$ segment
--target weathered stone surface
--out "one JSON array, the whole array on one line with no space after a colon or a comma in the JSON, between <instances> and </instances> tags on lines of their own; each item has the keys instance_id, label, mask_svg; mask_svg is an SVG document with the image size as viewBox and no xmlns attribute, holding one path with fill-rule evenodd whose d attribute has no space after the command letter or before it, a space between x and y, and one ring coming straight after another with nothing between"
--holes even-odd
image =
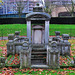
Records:
<instances>
[{"instance_id":1,"label":"weathered stone surface","mask_svg":"<svg viewBox=\"0 0 75 75\"><path fill-rule=\"evenodd\" d=\"M54 40L51 44L51 46L48 46L47 55L47 61L50 68L60 68L59 63L60 52L59 51L57 48L57 44Z\"/></svg>"},{"instance_id":2,"label":"weathered stone surface","mask_svg":"<svg viewBox=\"0 0 75 75\"><path fill-rule=\"evenodd\" d=\"M64 40L68 40L69 38L69 34L62 34L63 41Z\"/></svg>"},{"instance_id":3,"label":"weathered stone surface","mask_svg":"<svg viewBox=\"0 0 75 75\"><path fill-rule=\"evenodd\" d=\"M31 65L31 68L39 68L48 69L50 67L47 65Z\"/></svg>"},{"instance_id":4,"label":"weathered stone surface","mask_svg":"<svg viewBox=\"0 0 75 75\"><path fill-rule=\"evenodd\" d=\"M1 68L5 67L5 63L0 63L0 68Z\"/></svg>"},{"instance_id":5,"label":"weathered stone surface","mask_svg":"<svg viewBox=\"0 0 75 75\"><path fill-rule=\"evenodd\" d=\"M28 68L32 65L31 64L30 51L28 50L21 50L20 55L20 68L24 68L24 67Z\"/></svg>"},{"instance_id":6,"label":"weathered stone surface","mask_svg":"<svg viewBox=\"0 0 75 75\"><path fill-rule=\"evenodd\" d=\"M13 49L14 45L13 44L13 41L11 42L7 42L6 46L7 44L7 57L9 54L13 54L14 47Z\"/></svg>"},{"instance_id":7,"label":"weathered stone surface","mask_svg":"<svg viewBox=\"0 0 75 75\"><path fill-rule=\"evenodd\" d=\"M20 68L24 68L25 67L29 68L31 65L31 47L30 49L28 41L24 41L22 44L22 50L20 52Z\"/></svg>"},{"instance_id":8,"label":"weathered stone surface","mask_svg":"<svg viewBox=\"0 0 75 75\"><path fill-rule=\"evenodd\" d=\"M74 68L75 66L75 56L74 58Z\"/></svg>"},{"instance_id":9,"label":"weathered stone surface","mask_svg":"<svg viewBox=\"0 0 75 75\"><path fill-rule=\"evenodd\" d=\"M31 13L30 13L26 15L26 19L31 21L32 20L46 20L47 21L48 20L49 21L51 17L50 15L44 12L33 12ZM41 16L41 17L40 18L40 16Z\"/></svg>"},{"instance_id":10,"label":"weathered stone surface","mask_svg":"<svg viewBox=\"0 0 75 75\"><path fill-rule=\"evenodd\" d=\"M0 57L0 68L6 67L5 66L5 57Z\"/></svg>"},{"instance_id":11,"label":"weathered stone surface","mask_svg":"<svg viewBox=\"0 0 75 75\"><path fill-rule=\"evenodd\" d=\"M19 38L20 32L19 31L15 31L15 37L18 38Z\"/></svg>"},{"instance_id":12,"label":"weathered stone surface","mask_svg":"<svg viewBox=\"0 0 75 75\"><path fill-rule=\"evenodd\" d=\"M56 36L60 36L60 31L55 31Z\"/></svg>"},{"instance_id":13,"label":"weathered stone surface","mask_svg":"<svg viewBox=\"0 0 75 75\"><path fill-rule=\"evenodd\" d=\"M20 52L22 49L22 43L20 42L14 42L14 54L20 54Z\"/></svg>"},{"instance_id":14,"label":"weathered stone surface","mask_svg":"<svg viewBox=\"0 0 75 75\"><path fill-rule=\"evenodd\" d=\"M61 45L63 46L61 46L62 50L62 55L69 55L70 57L70 47L71 45L69 41L68 43L69 35L68 34L64 34L62 35L63 41Z\"/></svg>"},{"instance_id":15,"label":"weathered stone surface","mask_svg":"<svg viewBox=\"0 0 75 75\"><path fill-rule=\"evenodd\" d=\"M15 34L9 34L8 36L8 40L13 40L15 36L13 35Z\"/></svg>"}]
</instances>

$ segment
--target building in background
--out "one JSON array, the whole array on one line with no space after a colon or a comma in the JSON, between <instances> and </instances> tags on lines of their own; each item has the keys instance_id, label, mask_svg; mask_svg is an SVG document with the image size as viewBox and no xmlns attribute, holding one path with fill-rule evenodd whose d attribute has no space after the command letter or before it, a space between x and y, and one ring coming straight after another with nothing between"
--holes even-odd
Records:
<instances>
[{"instance_id":1,"label":"building in background","mask_svg":"<svg viewBox=\"0 0 75 75\"><path fill-rule=\"evenodd\" d=\"M21 5L25 8L23 8L22 13L28 13L33 12L33 7L37 5L38 3L40 6L47 7L48 5L50 12L51 10L51 14L50 14L52 17L65 16L63 15L67 16L65 15L70 16L66 14L68 13L66 12L74 12L75 8L74 10L74 7L73 8L72 5L74 6L74 5L75 0L4 0L0 0L0 15L5 14L17 14L18 13L18 9L17 11L18 7L22 7L19 5L18 5L21 1ZM68 10L71 9L71 11ZM73 3L71 2L73 1Z\"/></svg>"},{"instance_id":2,"label":"building in background","mask_svg":"<svg viewBox=\"0 0 75 75\"><path fill-rule=\"evenodd\" d=\"M19 3L21 2L22 4L20 5L24 5L24 10L23 8L22 13L28 13L33 12L33 7L37 5L35 4L39 4L39 6L45 6L44 1L45 0L0 0L0 15L3 14L16 14L18 11L17 12L18 4Z\"/></svg>"},{"instance_id":3,"label":"building in background","mask_svg":"<svg viewBox=\"0 0 75 75\"><path fill-rule=\"evenodd\" d=\"M52 17L65 16L71 16L73 12L74 14L75 10L75 0L45 0L46 7L47 5L51 11L51 15Z\"/></svg>"}]
</instances>

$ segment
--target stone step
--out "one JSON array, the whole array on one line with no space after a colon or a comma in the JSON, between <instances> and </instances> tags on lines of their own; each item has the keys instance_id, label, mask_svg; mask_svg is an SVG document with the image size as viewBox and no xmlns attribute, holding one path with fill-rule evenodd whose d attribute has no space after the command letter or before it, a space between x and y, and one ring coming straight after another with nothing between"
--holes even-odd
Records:
<instances>
[{"instance_id":1,"label":"stone step","mask_svg":"<svg viewBox=\"0 0 75 75\"><path fill-rule=\"evenodd\" d=\"M31 55L31 58L46 58L46 55Z\"/></svg>"},{"instance_id":2,"label":"stone step","mask_svg":"<svg viewBox=\"0 0 75 75\"><path fill-rule=\"evenodd\" d=\"M31 65L31 68L39 68L48 69L50 67L47 65Z\"/></svg>"},{"instance_id":3,"label":"stone step","mask_svg":"<svg viewBox=\"0 0 75 75\"><path fill-rule=\"evenodd\" d=\"M42 55L43 54L44 55L48 53L46 52L32 52L31 55Z\"/></svg>"},{"instance_id":4,"label":"stone step","mask_svg":"<svg viewBox=\"0 0 75 75\"><path fill-rule=\"evenodd\" d=\"M42 64L40 65L45 64L46 64L46 59L31 59L31 64Z\"/></svg>"},{"instance_id":5,"label":"stone step","mask_svg":"<svg viewBox=\"0 0 75 75\"><path fill-rule=\"evenodd\" d=\"M46 46L43 44L34 44L33 43L32 48L44 48Z\"/></svg>"},{"instance_id":6,"label":"stone step","mask_svg":"<svg viewBox=\"0 0 75 75\"><path fill-rule=\"evenodd\" d=\"M46 53L48 51L40 50L32 50L32 53L36 53L39 52L40 53L45 52Z\"/></svg>"},{"instance_id":7,"label":"stone step","mask_svg":"<svg viewBox=\"0 0 75 75\"><path fill-rule=\"evenodd\" d=\"M46 60L46 58L31 58L31 60Z\"/></svg>"},{"instance_id":8,"label":"stone step","mask_svg":"<svg viewBox=\"0 0 75 75\"><path fill-rule=\"evenodd\" d=\"M44 48L32 48L32 51L46 51L46 49Z\"/></svg>"}]
</instances>

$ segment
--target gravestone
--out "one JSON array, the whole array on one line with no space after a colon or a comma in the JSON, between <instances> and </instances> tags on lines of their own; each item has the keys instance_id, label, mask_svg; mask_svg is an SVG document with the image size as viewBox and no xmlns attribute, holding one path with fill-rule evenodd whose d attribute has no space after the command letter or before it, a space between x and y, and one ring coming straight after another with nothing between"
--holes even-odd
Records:
<instances>
[{"instance_id":1,"label":"gravestone","mask_svg":"<svg viewBox=\"0 0 75 75\"><path fill-rule=\"evenodd\" d=\"M51 44L52 45L49 45L47 54L47 58L48 66L51 68L55 68L53 69L57 68L60 68L59 63L60 52L59 51L57 48L57 42L56 41L52 41Z\"/></svg>"},{"instance_id":2,"label":"gravestone","mask_svg":"<svg viewBox=\"0 0 75 75\"><path fill-rule=\"evenodd\" d=\"M9 54L13 54L14 52L14 46L13 42L15 41L13 41L15 37L14 34L9 34L8 36L8 40L9 40L6 45L7 45L7 57Z\"/></svg>"}]
</instances>

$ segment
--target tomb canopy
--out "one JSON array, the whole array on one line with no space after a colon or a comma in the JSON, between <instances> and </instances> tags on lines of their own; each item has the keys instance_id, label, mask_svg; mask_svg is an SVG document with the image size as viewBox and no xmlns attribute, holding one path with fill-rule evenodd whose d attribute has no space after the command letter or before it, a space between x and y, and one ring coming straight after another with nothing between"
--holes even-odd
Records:
<instances>
[{"instance_id":1,"label":"tomb canopy","mask_svg":"<svg viewBox=\"0 0 75 75\"><path fill-rule=\"evenodd\" d=\"M28 21L33 20L42 20L49 21L51 17L50 15L44 12L33 12L26 15L26 20L30 20Z\"/></svg>"}]
</instances>

